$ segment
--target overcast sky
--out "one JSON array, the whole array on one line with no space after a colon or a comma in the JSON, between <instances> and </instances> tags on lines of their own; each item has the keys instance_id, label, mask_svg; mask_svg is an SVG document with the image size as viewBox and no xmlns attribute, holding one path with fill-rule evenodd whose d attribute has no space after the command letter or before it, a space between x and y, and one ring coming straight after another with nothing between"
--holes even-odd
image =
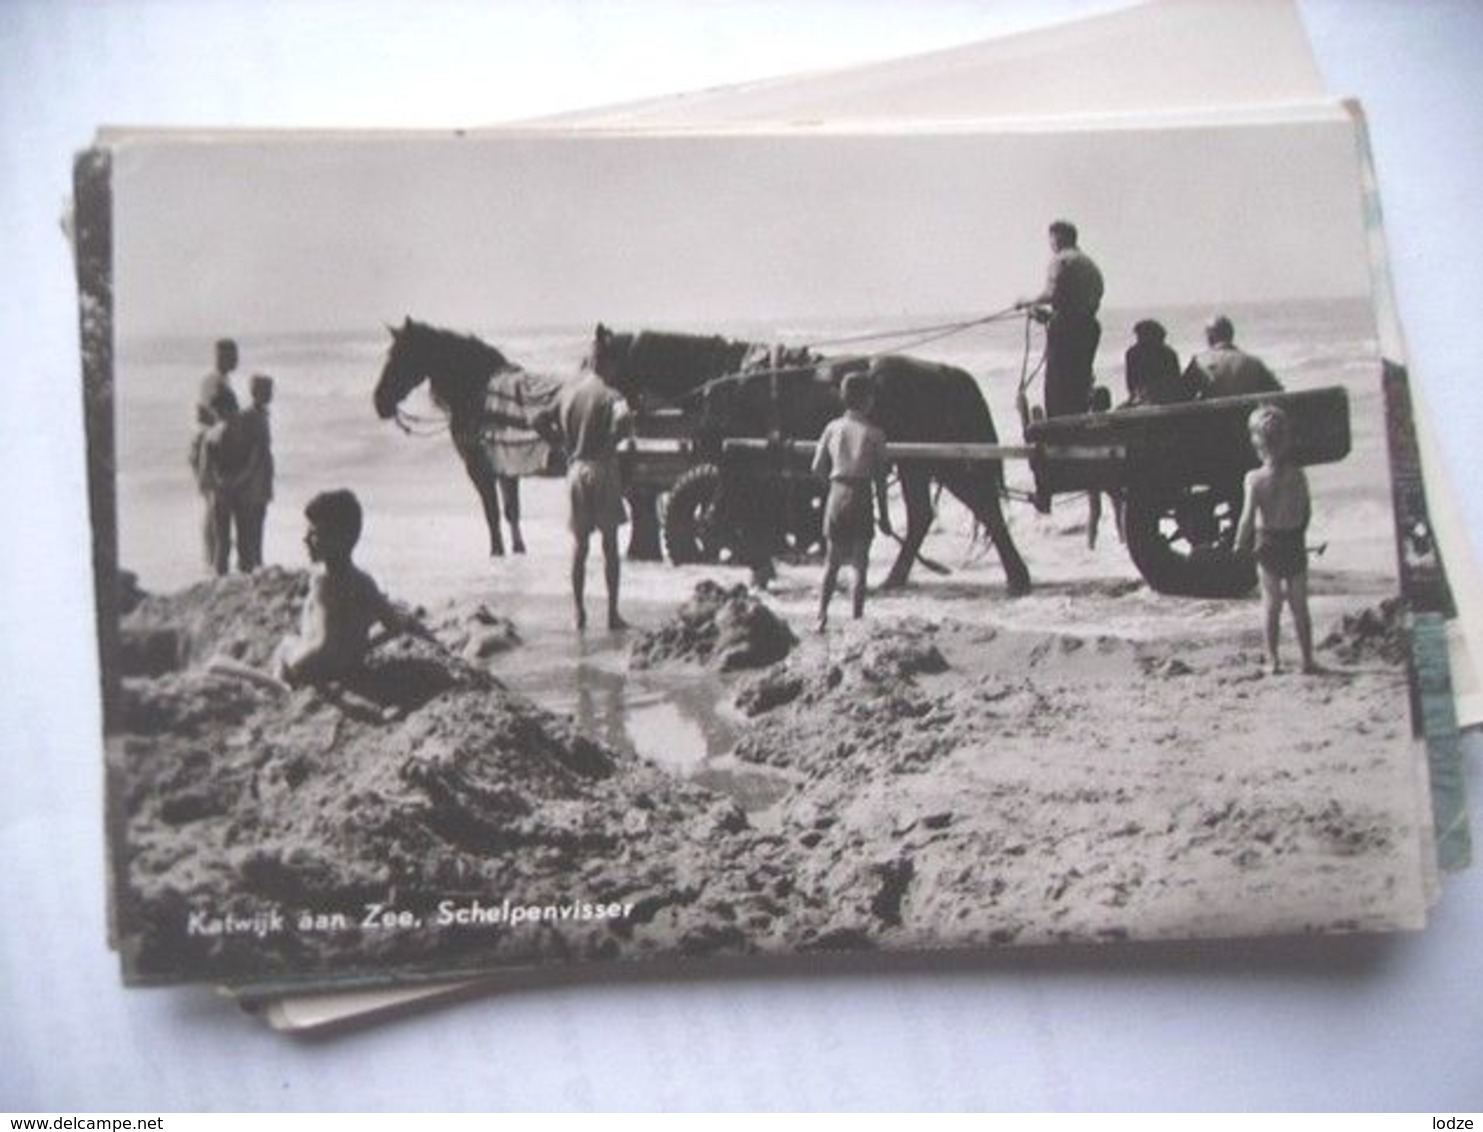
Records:
<instances>
[{"instance_id":1,"label":"overcast sky","mask_svg":"<svg viewBox=\"0 0 1483 1132\"><path fill-rule=\"evenodd\" d=\"M1346 120L1297 124L892 136L724 137L365 136L354 140L245 140L207 145L180 140L129 145L115 165L117 303L120 334L228 334L373 329L407 314L460 328L612 322L698 329L730 320L921 316L1000 308L1040 288L1048 256L1045 227L1056 216L1073 219L1107 279L1107 304L1120 307L1362 295L1368 288L1354 138Z\"/></svg>"}]
</instances>

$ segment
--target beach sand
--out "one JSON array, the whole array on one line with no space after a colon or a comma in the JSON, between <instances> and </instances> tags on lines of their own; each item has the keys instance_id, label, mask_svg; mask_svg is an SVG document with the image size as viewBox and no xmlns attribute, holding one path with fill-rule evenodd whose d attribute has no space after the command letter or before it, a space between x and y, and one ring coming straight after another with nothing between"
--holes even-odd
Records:
<instances>
[{"instance_id":1,"label":"beach sand","mask_svg":"<svg viewBox=\"0 0 1483 1132\"><path fill-rule=\"evenodd\" d=\"M517 689L555 687L516 619L491 627L489 603L451 603L429 617L446 649L406 640L380 649L371 693L399 706L389 723L305 690L287 697L203 670L206 658L224 653L256 665L291 621L304 576L275 569L147 601L125 622L131 634L179 632L173 669L125 681L123 731L111 749L124 805L124 950L139 981L307 979L447 974L531 963L867 948L933 948L1420 927L1423 918L1421 848L1400 622L1375 610L1336 629L1320 652L1325 674L1263 675L1252 603L1239 603L1247 628L1232 631L1229 603L1191 603L1157 632L1132 585L1078 591L1078 607L1106 607L1105 626L1089 634L1031 627L1070 595L1064 587L1015 603L924 590L874 602L868 619L819 634L801 631L814 594L797 567L767 605L795 626L797 645L782 663L725 675L678 652L642 673L625 671L629 647L644 633L599 634L577 647L609 683L566 669L567 683L606 703L554 714ZM614 921L473 927L439 922L442 905L492 907L507 898L519 903L611 902L629 909ZM709 743L666 751L664 727L630 727L656 701ZM250 922L275 909L287 925L270 936L212 934L214 917ZM519 675L503 682L467 660L491 631L502 642L491 667ZM361 922L373 906L413 918L376 931ZM1124 602L1139 637L1111 629Z\"/></svg>"}]
</instances>

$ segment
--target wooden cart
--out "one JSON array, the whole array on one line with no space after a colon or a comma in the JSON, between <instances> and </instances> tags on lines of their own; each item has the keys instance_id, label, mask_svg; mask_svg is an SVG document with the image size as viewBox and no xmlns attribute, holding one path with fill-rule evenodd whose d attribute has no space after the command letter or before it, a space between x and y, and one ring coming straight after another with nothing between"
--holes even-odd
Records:
<instances>
[{"instance_id":1,"label":"wooden cart","mask_svg":"<svg viewBox=\"0 0 1483 1132\"><path fill-rule=\"evenodd\" d=\"M1127 544L1134 564L1151 587L1163 593L1212 597L1240 596L1256 585L1252 559L1235 553L1234 540L1243 502L1243 475L1258 463L1248 433L1248 414L1260 404L1278 404L1291 418L1295 461L1306 466L1342 460L1351 444L1348 396L1342 386L1303 392L1247 396L1056 418L1029 424L1024 444L888 444L893 462L1027 460L1034 476L1037 498L1043 505L1056 496L1093 490L1118 494L1124 503ZM716 561L727 556L727 524L717 521L715 509L722 479L770 488L771 505L788 512L777 517L791 545L805 550L819 536L818 502L823 488L807 472L814 440L729 437L710 447L684 437L684 420L663 423L652 419L624 458L631 487L665 495L664 543L673 561Z\"/></svg>"}]
</instances>

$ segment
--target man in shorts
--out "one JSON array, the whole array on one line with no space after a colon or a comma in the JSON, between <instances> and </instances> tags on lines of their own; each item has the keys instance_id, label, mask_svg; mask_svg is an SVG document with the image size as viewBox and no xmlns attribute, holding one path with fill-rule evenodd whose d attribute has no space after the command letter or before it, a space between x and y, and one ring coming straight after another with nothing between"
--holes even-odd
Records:
<instances>
[{"instance_id":1,"label":"man in shorts","mask_svg":"<svg viewBox=\"0 0 1483 1132\"><path fill-rule=\"evenodd\" d=\"M617 446L630 427L627 402L604 379L603 343L600 336L589 371L576 382L564 388L559 398L557 412L566 452L571 532L574 539L571 576L577 630L586 629L585 592L586 567L591 534L599 532L603 551L608 604L608 626L611 631L627 627L618 610L621 560L618 545L618 530L626 521Z\"/></svg>"}]
</instances>

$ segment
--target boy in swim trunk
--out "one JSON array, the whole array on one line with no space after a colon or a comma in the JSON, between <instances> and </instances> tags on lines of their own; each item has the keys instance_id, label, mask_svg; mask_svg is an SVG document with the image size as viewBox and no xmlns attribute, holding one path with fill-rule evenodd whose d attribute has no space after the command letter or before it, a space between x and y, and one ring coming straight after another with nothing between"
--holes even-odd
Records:
<instances>
[{"instance_id":1,"label":"boy in swim trunk","mask_svg":"<svg viewBox=\"0 0 1483 1132\"><path fill-rule=\"evenodd\" d=\"M299 635L284 639L273 659L273 676L294 687L344 680L360 671L371 645L370 630L379 623L392 633L409 632L430 636L418 621L395 608L370 576L354 565L351 556L362 529L362 509L355 495L346 489L317 494L304 509L308 527L304 540L310 559L320 567L313 575L302 611Z\"/></svg>"},{"instance_id":2,"label":"boy in swim trunk","mask_svg":"<svg viewBox=\"0 0 1483 1132\"><path fill-rule=\"evenodd\" d=\"M1284 598L1290 607L1302 658L1302 671L1309 674L1318 670L1313 657L1312 626L1307 597L1307 565L1306 532L1311 512L1308 484L1302 467L1290 461L1291 433L1288 417L1277 407L1268 405L1256 408L1248 419L1251 441L1263 465L1247 474L1245 481L1245 504L1237 532L1236 549L1253 552L1258 565L1265 612L1265 642L1272 673L1282 672L1278 651L1279 622Z\"/></svg>"},{"instance_id":3,"label":"boy in swim trunk","mask_svg":"<svg viewBox=\"0 0 1483 1132\"><path fill-rule=\"evenodd\" d=\"M813 473L830 479L824 513L824 529L827 551L817 626L822 633L827 627L828 610L841 566L849 564L853 572L853 617L863 617L869 549L873 537L872 490L878 499L881 532L891 533L887 501L886 474L888 466L885 433L867 419L874 400L874 386L864 372L846 375L841 390L846 411L826 426L818 441L813 464Z\"/></svg>"}]
</instances>

